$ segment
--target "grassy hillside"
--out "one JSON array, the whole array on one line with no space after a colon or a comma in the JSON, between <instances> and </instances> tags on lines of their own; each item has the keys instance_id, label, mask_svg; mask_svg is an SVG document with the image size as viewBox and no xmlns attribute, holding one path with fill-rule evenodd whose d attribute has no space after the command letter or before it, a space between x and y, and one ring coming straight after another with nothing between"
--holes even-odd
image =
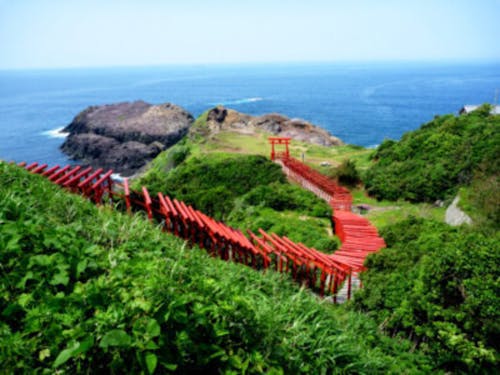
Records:
<instances>
[{"instance_id":1,"label":"grassy hillside","mask_svg":"<svg viewBox=\"0 0 500 375\"><path fill-rule=\"evenodd\" d=\"M223 153L214 153L203 157L192 157L165 173L160 171L153 176L149 173L136 184L144 184L153 192L164 191L173 196L190 204L196 205L198 209L219 219L225 218L234 206L233 199L250 191L257 186L268 185L272 183L286 183L286 179L282 172L280 167L261 156L236 155Z\"/></svg>"},{"instance_id":2,"label":"grassy hillside","mask_svg":"<svg viewBox=\"0 0 500 375\"><path fill-rule=\"evenodd\" d=\"M191 127L189 139L194 146L193 152L196 153L206 154L214 152L219 152L238 153L264 156L269 157L270 153L270 149L268 138L271 134L263 132L256 132L256 134L244 134L231 131L223 131L212 135L208 130L206 123L208 111L198 117ZM293 140L290 146L290 152L292 156L301 160L304 156L304 161L314 167L327 170L327 167L320 167L320 162L326 162L336 167L346 159L350 159L356 162L357 166L360 170L364 170L369 164L369 157L372 151L362 147L353 145L349 145L326 147Z\"/></svg>"},{"instance_id":3,"label":"grassy hillside","mask_svg":"<svg viewBox=\"0 0 500 375\"><path fill-rule=\"evenodd\" d=\"M463 117L443 116L404 136L400 142L385 142L376 152L373 168L367 156L370 151L350 146L342 149L294 144L292 154L299 159L307 147L306 159L323 172L335 173L331 168L318 166L321 160L338 166L342 152L354 160L362 175L367 171L369 190L380 183L385 190L392 179L392 168L400 175L393 189L402 189L413 181L412 188L428 194L454 195L460 185L461 206L474 214L475 228L451 228L441 223L444 210L427 203L413 204L417 191L387 197L398 201L379 200L367 196L361 185L354 190L354 202L372 205L367 217L382 229L389 248L369 257L361 291L350 306L332 306L274 272L259 273L241 265L218 261L151 226L142 216L125 216L107 207L96 208L92 204L18 168L0 163L0 362L5 373L87 373L91 371L109 373L190 373L203 371L211 373L498 373L499 316L498 231L498 121L483 111ZM337 245L328 234L330 210L326 204L308 192L287 183L278 167L261 155L268 155L267 136L223 133L205 138L195 133L154 160L146 173L133 183L177 197L237 227L270 230L329 252ZM444 171L436 181L432 175Z\"/></svg>"},{"instance_id":4,"label":"grassy hillside","mask_svg":"<svg viewBox=\"0 0 500 375\"><path fill-rule=\"evenodd\" d=\"M331 235L331 210L327 203L305 190L288 183L279 166L263 156L215 152L203 155L190 151L197 147L187 140L182 144L176 146L156 160L146 174L134 182L136 189L145 184L153 193L160 191L194 206L201 211L244 231L249 229L255 232L260 228L264 230L287 236L293 240L329 253L337 248L339 243Z\"/></svg>"},{"instance_id":5,"label":"grassy hillside","mask_svg":"<svg viewBox=\"0 0 500 375\"><path fill-rule=\"evenodd\" d=\"M438 117L418 130L405 134L400 142L386 141L374 152L372 162L367 157L369 151L349 146L350 163L343 163L338 157L343 149L306 146L292 141L292 155L300 159L307 148L305 159L312 167L332 176L338 175L337 166L341 165L353 176L356 169L367 178L367 190L360 184L353 190L354 204L367 204L372 208L364 215L381 229L389 248L371 257L367 264L369 271L362 276L364 288L356 297L353 309L370 315L389 336L412 341L412 350L428 355L435 369L462 373L495 373L498 369L499 306L498 297L498 254L495 250L498 242L499 213L498 190L498 117L489 116L484 109L472 115L457 117L451 115ZM281 232L283 217L272 210L285 202L303 201L304 197L297 199L289 198L286 185L279 182L279 187L263 184L236 199L227 219L233 224L253 229L260 226ZM228 132L205 138L196 136L186 142L192 157L202 155L207 161L216 156L221 149L231 152L264 154L269 151L264 133L253 137ZM443 224L445 207L437 207L431 203L438 198L448 201L460 188L461 206L473 217L476 227L457 229ZM299 234L305 225L297 222L285 229ZM306 211L307 223L311 223L311 206L290 209ZM157 170L176 163L164 162L178 151L155 166ZM328 161L332 166L319 166L320 161ZM282 197L281 201L272 201L277 197Z\"/></svg>"},{"instance_id":6,"label":"grassy hillside","mask_svg":"<svg viewBox=\"0 0 500 375\"><path fill-rule=\"evenodd\" d=\"M474 373L498 373L500 356L498 351L500 347L500 290L499 251L500 235L487 236L467 228L453 228L445 224L429 220L411 218L386 229L382 233L389 247L376 255L369 257L367 263L368 271L362 275L364 287L355 297L355 306L361 311L366 312L379 322L384 331L393 336L409 338L414 342L414 347L430 355L437 367L453 372Z\"/></svg>"},{"instance_id":7,"label":"grassy hillside","mask_svg":"<svg viewBox=\"0 0 500 375\"><path fill-rule=\"evenodd\" d=\"M459 116L449 115L439 116L419 129L405 134L399 142L387 140L381 144L373 155L374 165L370 167L364 178L368 193L376 198L393 200L402 199L414 202L432 202L438 199L446 199L456 194L460 186L469 186L478 174L488 176L497 175L500 168L498 157L500 150L500 116L489 115L489 106L484 107L467 115Z\"/></svg>"},{"instance_id":8,"label":"grassy hillside","mask_svg":"<svg viewBox=\"0 0 500 375\"><path fill-rule=\"evenodd\" d=\"M82 198L65 192L39 176L34 176L19 168L0 163L0 362L5 373L163 373L167 372L190 373L203 370L212 373L413 373L430 370L428 359L416 353L409 353L410 343L405 340L397 342L379 334L375 323L361 314L344 310L326 303L273 272L259 273L243 266L212 259L198 249L187 249L184 243L154 227L140 216L129 217L106 207L97 208Z\"/></svg>"},{"instance_id":9,"label":"grassy hillside","mask_svg":"<svg viewBox=\"0 0 500 375\"><path fill-rule=\"evenodd\" d=\"M212 202L222 205L221 199L212 200L192 199L194 195L204 195L197 186L187 194L181 194L181 199L185 199L197 206L241 229L256 230L260 228L291 237L294 241L299 241L324 251L330 252L338 246L331 239L331 222L317 214L311 214L311 209L302 212L293 206L278 210L267 203L279 196L285 196L281 185L274 184L258 202L254 199L250 205L245 197L231 195L230 204L215 210L207 203ZM260 133L250 135L233 132L222 132L211 135L206 126L206 112L194 122L189 136L172 148L162 153L150 163L148 170L135 184L138 189L142 183L154 191L162 191L174 195L179 193L179 189L167 186L167 175L172 171L172 175L180 175L172 170L179 166L183 169L194 159L202 161L210 166L198 168L199 176L192 181L199 180L208 169L213 170L215 166L222 167L224 158L234 158L239 154L242 160L248 155L260 155L269 158L270 147L267 140L270 134ZM292 156L300 160L304 157L306 163L326 175L334 177L338 176L337 167L342 166L347 160L354 164L357 171L363 175L373 163L369 160L374 151L353 145L326 147L293 141L290 148ZM372 208L366 215L377 227L382 228L400 221L411 215L443 221L445 210L427 203L411 204L401 199L397 201L378 200L368 196L361 184L354 191L354 203L368 205ZM310 202L311 198L301 189L294 189L295 201L300 200ZM222 197L231 189L230 184L217 184L220 193L215 196ZM253 179L252 171L246 178ZM327 165L319 165L325 161Z\"/></svg>"},{"instance_id":10,"label":"grassy hillside","mask_svg":"<svg viewBox=\"0 0 500 375\"><path fill-rule=\"evenodd\" d=\"M383 229L389 226L394 225L411 217L416 217L435 220L435 221L444 222L446 207L441 207L428 203L413 203L402 200L393 201L385 200L378 200L368 195L365 189L361 186L352 191L354 205L369 205L370 210L362 214L374 225L379 229Z\"/></svg>"}]
</instances>

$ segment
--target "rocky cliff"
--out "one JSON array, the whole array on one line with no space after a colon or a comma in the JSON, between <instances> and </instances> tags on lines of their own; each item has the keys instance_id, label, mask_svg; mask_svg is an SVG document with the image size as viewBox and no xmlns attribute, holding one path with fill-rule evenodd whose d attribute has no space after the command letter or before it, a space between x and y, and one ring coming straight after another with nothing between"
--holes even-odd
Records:
<instances>
[{"instance_id":1,"label":"rocky cliff","mask_svg":"<svg viewBox=\"0 0 500 375\"><path fill-rule=\"evenodd\" d=\"M79 113L63 131L71 133L61 147L62 151L77 160L95 167L110 168L125 176L134 174L159 153L177 142L186 135L195 118L181 107L169 103L158 105L152 105L142 101L136 101L100 106L92 106Z\"/></svg>"},{"instance_id":2,"label":"rocky cliff","mask_svg":"<svg viewBox=\"0 0 500 375\"><path fill-rule=\"evenodd\" d=\"M291 119L285 116L278 114L268 114L260 116L252 116L245 114L220 106L212 109L207 113L203 128L193 128L192 132L204 133L204 135L215 134L221 131L233 131L241 133L252 134L259 130L283 137L290 137L296 140L327 146L341 145L342 141L325 130L306 121L299 119Z\"/></svg>"}]
</instances>

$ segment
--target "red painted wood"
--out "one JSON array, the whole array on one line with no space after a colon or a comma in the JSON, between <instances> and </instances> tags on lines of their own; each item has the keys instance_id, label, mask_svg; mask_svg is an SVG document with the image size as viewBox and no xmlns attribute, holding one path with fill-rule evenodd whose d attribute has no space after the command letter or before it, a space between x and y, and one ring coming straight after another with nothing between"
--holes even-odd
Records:
<instances>
[{"instance_id":1,"label":"red painted wood","mask_svg":"<svg viewBox=\"0 0 500 375\"><path fill-rule=\"evenodd\" d=\"M49 176L49 180L54 182L57 178L71 168L71 166L69 165L66 166L56 171L51 175Z\"/></svg>"},{"instance_id":2,"label":"red painted wood","mask_svg":"<svg viewBox=\"0 0 500 375\"><path fill-rule=\"evenodd\" d=\"M54 166L45 171L41 174L42 176L46 177L50 175L60 168L59 165L55 165L57 166Z\"/></svg>"},{"instance_id":3,"label":"red painted wood","mask_svg":"<svg viewBox=\"0 0 500 375\"><path fill-rule=\"evenodd\" d=\"M260 237L247 230L248 237L241 232L209 217L182 202L159 193L153 202L146 187L142 188L143 201L132 200L127 178L123 184L124 194L113 191L112 170L102 174L102 168L92 172L91 167L83 170L79 166L72 168L55 166L43 172L48 166L33 163L26 167L49 178L53 182L69 187L78 188L80 193L90 198L93 191L94 202L100 203L103 194L108 191L109 199L121 198L125 200L128 211L132 206L146 211L149 218L153 220L153 211L165 217L165 224L163 230L167 230L204 248L214 256L242 263L255 268L265 268L274 267L280 272L288 272L299 282L304 283L322 295L326 293L335 294L343 282L347 282L347 297L350 299L352 272L360 272L365 269L363 265L366 256L385 246L383 239L379 237L376 229L364 218L349 212L352 201L349 191L298 161L288 156L288 147L286 152L275 152L276 161L282 165L286 174L331 204L334 209L333 221L338 235L342 242L341 248L332 255L325 254L299 243L295 243L286 237L282 237L259 230ZM273 144L288 146L290 140L277 138Z\"/></svg>"},{"instance_id":4,"label":"red painted wood","mask_svg":"<svg viewBox=\"0 0 500 375\"><path fill-rule=\"evenodd\" d=\"M43 172L48 165L47 164L43 164L31 170L31 172L35 174L39 174Z\"/></svg>"},{"instance_id":5,"label":"red painted wood","mask_svg":"<svg viewBox=\"0 0 500 375\"><path fill-rule=\"evenodd\" d=\"M81 166L76 166L60 177L56 180L55 181L56 184L61 185L68 179L70 178L81 169Z\"/></svg>"},{"instance_id":6,"label":"red painted wood","mask_svg":"<svg viewBox=\"0 0 500 375\"><path fill-rule=\"evenodd\" d=\"M25 167L26 170L30 171L38 166L38 164L39 163L36 162L32 163Z\"/></svg>"},{"instance_id":7,"label":"red painted wood","mask_svg":"<svg viewBox=\"0 0 500 375\"><path fill-rule=\"evenodd\" d=\"M149 219L151 220L153 219L152 206L151 208L152 202L152 201L148 191L147 188L143 186L142 189L143 196L144 198L144 202L147 214Z\"/></svg>"},{"instance_id":8,"label":"red painted wood","mask_svg":"<svg viewBox=\"0 0 500 375\"><path fill-rule=\"evenodd\" d=\"M96 178L103 172L103 169L99 168L87 177L76 186L79 188L83 188L90 183Z\"/></svg>"},{"instance_id":9,"label":"red painted wood","mask_svg":"<svg viewBox=\"0 0 500 375\"><path fill-rule=\"evenodd\" d=\"M352 196L348 190L297 160L288 156L284 157L275 151L274 146L278 142L270 140L272 147L272 159L280 164L288 178L295 181L321 198L327 200L334 212L332 217L335 227L335 231L342 243L341 247L334 254L326 256L334 263L329 264L333 270L340 269L345 276L341 277L335 276L334 283L328 287L335 293L338 287L346 276L348 284L347 299L351 297L351 288L352 272L360 272L365 270L364 261L368 255L385 247L385 242L378 234L376 228L371 225L367 219L351 212L352 202ZM328 264L325 260L325 255L320 255L315 250L303 247L303 256L307 257L321 263ZM325 284L326 280L319 283Z\"/></svg>"},{"instance_id":10,"label":"red painted wood","mask_svg":"<svg viewBox=\"0 0 500 375\"><path fill-rule=\"evenodd\" d=\"M171 211L174 216L178 216L177 210L175 208L172 201L171 200L168 196L166 196L164 197L168 207L169 207L170 213Z\"/></svg>"},{"instance_id":11,"label":"red painted wood","mask_svg":"<svg viewBox=\"0 0 500 375\"><path fill-rule=\"evenodd\" d=\"M110 170L103 175L91 186L91 190L95 190L96 189L103 184L109 179L113 172L114 171Z\"/></svg>"},{"instance_id":12,"label":"red painted wood","mask_svg":"<svg viewBox=\"0 0 500 375\"><path fill-rule=\"evenodd\" d=\"M69 179L65 182L64 182L62 186L67 187L68 187L75 183L75 182L79 182L82 177L86 177L92 170L91 166L81 171Z\"/></svg>"}]
</instances>

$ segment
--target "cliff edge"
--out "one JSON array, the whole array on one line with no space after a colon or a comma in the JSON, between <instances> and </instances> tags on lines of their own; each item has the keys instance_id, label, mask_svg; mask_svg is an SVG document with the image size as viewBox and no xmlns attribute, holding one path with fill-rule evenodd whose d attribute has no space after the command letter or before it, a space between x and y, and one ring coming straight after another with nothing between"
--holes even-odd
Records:
<instances>
[{"instance_id":1,"label":"cliff edge","mask_svg":"<svg viewBox=\"0 0 500 375\"><path fill-rule=\"evenodd\" d=\"M185 136L194 120L193 116L179 106L169 103L157 105L152 105L143 101L136 101L98 106L92 106L79 113L63 131L70 134L61 147L62 151L74 159L95 167L111 169L125 176L136 173L151 160L162 151L176 143Z\"/></svg>"},{"instance_id":2,"label":"cliff edge","mask_svg":"<svg viewBox=\"0 0 500 375\"><path fill-rule=\"evenodd\" d=\"M217 106L201 116L206 116L206 118L196 122L197 126L193 126L189 132L206 136L223 131L231 131L246 134L253 134L258 131L263 131L281 137L289 137L296 140L324 146L336 146L344 144L339 138L335 137L325 130L302 119L291 119L280 114L273 113L260 116L253 116L235 111L221 106Z\"/></svg>"}]
</instances>

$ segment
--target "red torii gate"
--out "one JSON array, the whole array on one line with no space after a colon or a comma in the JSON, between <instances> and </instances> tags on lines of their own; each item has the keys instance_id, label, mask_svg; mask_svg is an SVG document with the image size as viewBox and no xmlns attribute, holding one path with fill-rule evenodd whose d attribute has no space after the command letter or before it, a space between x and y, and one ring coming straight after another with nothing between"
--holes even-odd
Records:
<instances>
[{"instance_id":1,"label":"red torii gate","mask_svg":"<svg viewBox=\"0 0 500 375\"><path fill-rule=\"evenodd\" d=\"M275 160L277 158L275 157L284 158L288 158L290 157L289 150L289 146L291 138L289 137L270 137L268 138L270 145L271 143L271 160ZM285 145L285 151L277 152L275 150L275 145Z\"/></svg>"}]
</instances>

